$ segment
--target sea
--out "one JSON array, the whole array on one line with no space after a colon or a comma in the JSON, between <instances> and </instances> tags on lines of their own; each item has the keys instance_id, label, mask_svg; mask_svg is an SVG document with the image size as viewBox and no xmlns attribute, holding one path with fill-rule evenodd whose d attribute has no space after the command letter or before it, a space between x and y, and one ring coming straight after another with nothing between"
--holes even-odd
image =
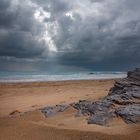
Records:
<instances>
[{"instance_id":1,"label":"sea","mask_svg":"<svg viewBox=\"0 0 140 140\"><path fill-rule=\"evenodd\" d=\"M9 83L26 82L41 82L54 81L58 81L75 80L91 80L106 79L123 78L124 78L128 75L127 74L126 72L114 71L93 71L75 72L68 72L62 73L64 72L59 73L55 73L41 72L6 72L0 71L0 82L3 83Z\"/></svg>"}]
</instances>

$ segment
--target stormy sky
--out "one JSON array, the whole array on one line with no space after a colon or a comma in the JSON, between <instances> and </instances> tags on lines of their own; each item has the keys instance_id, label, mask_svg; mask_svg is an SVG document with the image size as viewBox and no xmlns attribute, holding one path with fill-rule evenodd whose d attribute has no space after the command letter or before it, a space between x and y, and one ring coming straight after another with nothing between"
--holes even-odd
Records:
<instances>
[{"instance_id":1,"label":"stormy sky","mask_svg":"<svg viewBox=\"0 0 140 140\"><path fill-rule=\"evenodd\" d=\"M0 70L4 71L58 71L101 70L127 70L136 67L140 67L140 0L23 0L25 1L17 0L0 0Z\"/></svg>"}]
</instances>

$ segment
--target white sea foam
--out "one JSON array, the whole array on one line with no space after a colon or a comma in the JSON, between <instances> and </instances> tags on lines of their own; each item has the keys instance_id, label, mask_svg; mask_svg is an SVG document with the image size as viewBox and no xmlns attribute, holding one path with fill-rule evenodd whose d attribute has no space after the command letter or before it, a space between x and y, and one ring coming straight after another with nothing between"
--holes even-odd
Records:
<instances>
[{"instance_id":1,"label":"white sea foam","mask_svg":"<svg viewBox=\"0 0 140 140\"><path fill-rule=\"evenodd\" d=\"M122 78L126 77L126 72L83 72L71 73L55 74L49 74L44 72L32 73L31 72L29 73L25 72L27 73L22 72L18 73L20 72L0 72L0 82L5 82L3 83L8 82L8 83L11 82L32 82L43 81L41 82L46 81L57 81L74 80L85 80L96 79L94 80L101 79L109 79L118 78Z\"/></svg>"}]
</instances>

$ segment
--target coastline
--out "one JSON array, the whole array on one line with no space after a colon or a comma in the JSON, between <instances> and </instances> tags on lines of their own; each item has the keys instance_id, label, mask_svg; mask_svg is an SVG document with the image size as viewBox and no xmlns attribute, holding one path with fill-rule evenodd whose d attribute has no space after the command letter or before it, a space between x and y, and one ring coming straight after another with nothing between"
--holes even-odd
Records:
<instances>
[{"instance_id":1,"label":"coastline","mask_svg":"<svg viewBox=\"0 0 140 140\"><path fill-rule=\"evenodd\" d=\"M88 125L84 117L73 117L75 113L75 110L71 108L67 111L59 114L53 117L45 118L39 109L46 106L51 106L59 104L67 104L79 101L80 100L87 100L87 99L96 101L100 98L102 98L108 94L108 92L113 85L116 79L110 79L106 80L105 79L101 80L79 80L61 81L41 82L19 83L0 83L0 139L7 140L11 139L16 140L20 139L23 140L66 140L91 140L96 139L103 140L101 139L108 140L116 139L119 140L134 140L132 139L138 140L140 136L139 129L140 131L140 125L128 125L126 124L118 118L117 120L112 120L110 127L107 127L95 125ZM8 115L14 111L17 111L12 117ZM18 112L23 113L22 116Z\"/></svg>"},{"instance_id":2,"label":"coastline","mask_svg":"<svg viewBox=\"0 0 140 140\"><path fill-rule=\"evenodd\" d=\"M78 80L80 79L74 80L62 80L48 81L32 81L18 82L19 81L15 82L0 82L0 85L17 85L15 84L19 85L22 84L20 85L25 84L34 84L38 83L47 84L62 83L67 82L74 82L72 83L77 82L81 82L90 81L88 82L93 81L107 81L114 80L112 81L118 80L123 78L108 78L106 79L82 79Z\"/></svg>"},{"instance_id":3,"label":"coastline","mask_svg":"<svg viewBox=\"0 0 140 140\"><path fill-rule=\"evenodd\" d=\"M127 72L96 72L91 74L88 72L84 72L86 73L82 73L66 74L55 74L55 75L43 73L39 74L41 73L32 74L30 75L26 73L27 74L23 73L15 74L10 73L6 75L4 74L0 74L0 83L22 83L39 82L51 82L49 81L53 82L66 81L89 80L104 80L102 79L106 80L113 79L123 78L127 76L126 73Z\"/></svg>"}]
</instances>

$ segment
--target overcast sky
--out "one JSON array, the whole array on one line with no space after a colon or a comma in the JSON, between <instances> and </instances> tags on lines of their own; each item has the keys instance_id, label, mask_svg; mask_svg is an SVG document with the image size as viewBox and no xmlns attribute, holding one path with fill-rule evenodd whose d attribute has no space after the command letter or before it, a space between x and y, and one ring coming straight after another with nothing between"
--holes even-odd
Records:
<instances>
[{"instance_id":1,"label":"overcast sky","mask_svg":"<svg viewBox=\"0 0 140 140\"><path fill-rule=\"evenodd\" d=\"M101 70L127 70L136 67L140 67L140 0L0 0L0 70L15 71L58 71Z\"/></svg>"}]
</instances>

